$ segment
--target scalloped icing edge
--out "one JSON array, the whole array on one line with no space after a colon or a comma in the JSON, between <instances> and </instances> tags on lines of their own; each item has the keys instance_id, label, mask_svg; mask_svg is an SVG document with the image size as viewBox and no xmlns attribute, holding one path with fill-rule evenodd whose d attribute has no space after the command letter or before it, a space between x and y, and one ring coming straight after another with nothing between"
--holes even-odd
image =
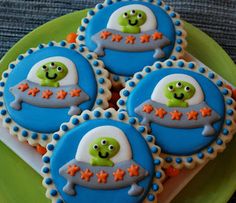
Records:
<instances>
[{"instance_id":1,"label":"scalloped icing edge","mask_svg":"<svg viewBox=\"0 0 236 203\"><path fill-rule=\"evenodd\" d=\"M172 52L169 57L170 59L175 60L180 59L184 56L185 50L187 46L187 42L186 37L187 37L187 33L184 29L184 24L182 20L180 19L180 15L174 11L173 7L170 6L166 4L161 0L136 0L134 1L140 2L144 2L152 4L158 6L164 10L170 17L171 18L176 30L180 32L176 33L175 45L174 46ZM78 37L77 35L76 41L78 44L85 45L85 37L86 27L87 27L90 20L91 19L95 16L97 12L105 7L107 7L112 4L117 2L121 2L123 0L105 0L104 3L100 3L96 5L94 9L90 10L87 12L87 16L81 20L81 26L78 27L77 32ZM110 76L113 85L116 86L121 86L119 85L125 86L125 82L128 80L126 79L133 76L124 76L116 75L111 73L111 78ZM84 23L85 18L89 20L88 23ZM178 40L181 40L180 43L179 45ZM117 77L115 78L117 79L113 79L113 76ZM81 27L83 28L81 31ZM177 50L180 49L180 51Z\"/></svg>"},{"instance_id":2,"label":"scalloped icing edge","mask_svg":"<svg viewBox=\"0 0 236 203\"><path fill-rule=\"evenodd\" d=\"M126 107L125 107L129 94L135 87L144 77L150 73L159 69L166 68L179 68L187 70L196 72L204 76L213 82L218 88L221 92L224 98L225 104L225 120L230 120L231 124L228 126L225 122L222 128L221 132L216 140L212 142L209 146L199 152L189 156L175 156L162 153L161 156L165 161L164 168L168 168L171 165L178 169L185 167L190 169L195 167L196 164L202 164L209 160L214 159L218 153L222 152L226 148L226 144L232 140L233 136L236 132L236 125L235 121L236 117L236 110L235 112L236 103L232 97L231 98L232 93L227 87L228 83L217 74L210 69L204 66L198 66L196 62L187 62L183 60L179 60L175 61L171 60L168 60L164 62L157 62L152 66L147 66L140 72L136 73L132 79L126 82L126 86L120 93L121 98L118 100L117 104L119 108L119 111L126 111ZM223 134L225 130L225 135Z\"/></svg>"},{"instance_id":3,"label":"scalloped icing edge","mask_svg":"<svg viewBox=\"0 0 236 203\"><path fill-rule=\"evenodd\" d=\"M146 127L140 125L137 118L131 117L130 118L126 112L117 112L114 108L110 108L106 110L99 108L97 108L92 111L86 110L79 116L72 116L69 122L62 124L59 131L53 134L59 135L59 139L69 130L91 119L99 119L101 118L117 120L117 121L129 124L137 130L138 130L143 137L146 141L149 146L150 151L152 147L158 148L157 152L152 152L153 161L157 161L157 164L155 164L155 174L153 175L152 184L157 184L159 187L158 191L154 191L151 186L147 196L152 195L150 196L154 197L154 200L149 200L148 197L145 198L144 203L152 202L156 202L156 195L160 193L163 189L162 183L165 178L165 174L162 168L164 160L159 157L161 149L155 144L155 137L147 133ZM42 161L43 159L44 164L41 171L43 178L44 178L42 182L44 187L46 188L46 196L54 202L58 202L62 201L62 199L56 188L55 184L53 182L48 185L45 180L52 180L52 177L50 173L50 162L44 161L45 157L49 158L49 161L53 153L53 150L50 151L51 148L55 148L58 141L59 140L55 139L54 140L54 135L52 141L47 145L47 153L43 156ZM74 125L72 121L74 119L78 119L77 125ZM111 113L109 117L105 116L106 112L110 112ZM159 171L160 176L155 176ZM63 130L65 125L67 130ZM54 193L57 195L52 195ZM95 113L98 112L98 115ZM132 121L135 120L135 122Z\"/></svg>"},{"instance_id":4,"label":"scalloped icing edge","mask_svg":"<svg viewBox=\"0 0 236 203\"><path fill-rule=\"evenodd\" d=\"M67 43L66 41L62 41L58 43L53 41L52 41L47 44L40 44L37 48L33 48L29 49L26 53L19 55L16 61L10 63L7 70L3 72L2 76L2 80L0 82L3 86L0 84L0 92L2 92L2 96L0 98L0 102L2 102L2 106L0 106L0 118L4 127L8 129L11 135L14 135L18 137L19 141L23 142L27 141L30 145L35 146L39 144L44 147L50 142L52 133L51 134L37 133L37 138L33 140L32 135L36 133L22 127L15 122L10 116L4 104L4 85L7 80L8 76L18 63L26 57L34 52L44 48L51 47L53 46L67 48L75 51L82 55L90 64L94 71L94 74L96 78L97 84L97 97L93 109L97 107L106 108L109 106L108 102L111 97L110 87L111 89L111 83L109 79L109 75L108 71L104 67L104 63L96 58L98 58L96 54L91 52L85 47L80 47L79 45L72 43ZM102 89L104 90L101 94L98 90ZM26 136L21 135L24 132L26 132ZM6 114L2 115L2 113L4 110ZM99 82L99 79L103 79L102 82ZM17 132L13 129L17 127ZM11 122L5 122L9 120Z\"/></svg>"}]
</instances>

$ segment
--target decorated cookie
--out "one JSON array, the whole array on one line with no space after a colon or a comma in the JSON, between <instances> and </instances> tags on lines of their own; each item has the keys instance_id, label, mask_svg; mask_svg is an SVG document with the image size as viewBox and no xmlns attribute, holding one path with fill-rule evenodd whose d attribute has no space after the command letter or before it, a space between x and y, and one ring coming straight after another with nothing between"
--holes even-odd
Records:
<instances>
[{"instance_id":1,"label":"decorated cookie","mask_svg":"<svg viewBox=\"0 0 236 203\"><path fill-rule=\"evenodd\" d=\"M108 79L108 73L103 67L103 63L96 59L96 55L90 52L84 47L80 47L74 44L68 44L63 41L58 44L54 41L46 45L42 44L35 49L29 49L27 53L18 56L17 60L9 65L8 71L3 72L0 89L0 110L1 118L5 127L9 128L11 134L17 135L20 141L27 141L33 146L37 144L44 146L51 140L50 134L59 130L61 123L69 121L71 116L80 114L83 110L90 109L97 107L108 108L108 100L111 95L109 90L111 85Z\"/></svg>"},{"instance_id":2,"label":"decorated cookie","mask_svg":"<svg viewBox=\"0 0 236 203\"><path fill-rule=\"evenodd\" d=\"M46 196L54 202L65 202L69 203L76 202L99 202L103 203L110 202L133 202L157 202L156 195L162 191L162 186L161 182L164 178L164 174L161 168L162 164L162 160L159 156L161 149L154 144L155 139L152 135L148 135L145 127L139 125L137 119L129 117L126 113L119 113L113 109L103 110L98 108L93 111L85 111L79 116L73 116L69 122L62 124L60 131L54 134L52 142L47 145L47 152L43 158L44 165L42 169L42 173L44 177L43 184L47 189Z\"/></svg>"},{"instance_id":3,"label":"decorated cookie","mask_svg":"<svg viewBox=\"0 0 236 203\"><path fill-rule=\"evenodd\" d=\"M174 59L178 59L183 55L186 44L186 33L183 29L183 24L178 14L174 12L172 8L161 1L147 1L143 0L135 1L106 0L103 4L98 4L94 10L88 11L87 17L82 20L82 24L78 29L77 43L88 46L89 50L97 53L107 69L112 74L111 78L114 84L123 83L135 73L141 71L145 65L151 65L156 61L163 61L169 58Z\"/></svg>"},{"instance_id":4,"label":"decorated cookie","mask_svg":"<svg viewBox=\"0 0 236 203\"><path fill-rule=\"evenodd\" d=\"M183 166L192 167L197 163L202 163L206 160L214 158L218 152L223 151L226 146L225 144L231 140L236 129L234 120L235 116L235 102L231 97L231 92L225 86L225 82L215 73L205 67L200 67L193 62L186 62L182 60L176 61L168 60L164 63L158 62L150 67L145 67L143 71L135 74L133 78L126 83L126 88L121 91L121 98L118 102L119 108L128 112L129 115L138 117L142 124L146 125L150 131L156 138L156 144L160 146L167 166L172 165L178 168L182 168Z\"/></svg>"}]
</instances>

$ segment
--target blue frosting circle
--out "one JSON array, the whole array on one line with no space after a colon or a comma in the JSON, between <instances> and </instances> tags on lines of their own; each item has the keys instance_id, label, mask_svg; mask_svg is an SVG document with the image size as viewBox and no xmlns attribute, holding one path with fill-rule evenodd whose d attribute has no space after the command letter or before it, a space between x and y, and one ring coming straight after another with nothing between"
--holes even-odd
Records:
<instances>
[{"instance_id":1,"label":"blue frosting circle","mask_svg":"<svg viewBox=\"0 0 236 203\"><path fill-rule=\"evenodd\" d=\"M97 85L95 76L91 65L82 55L77 52L70 49L59 47L47 47L36 51L27 56L17 64L9 75L5 85L4 94L4 99L7 110L12 119L20 126L27 129L31 131L42 133L52 133L58 130L61 124L62 123L67 121L71 118L68 114L69 108L42 108L22 102L22 109L18 111L14 109L9 104L14 100L14 96L10 93L9 89L27 78L27 76L33 65L42 60L50 57L59 56L65 57L71 60L75 64L78 75L78 84L81 89L88 94L90 99L86 101L79 106L83 110L88 109L92 109L97 96Z\"/></svg>"},{"instance_id":2,"label":"blue frosting circle","mask_svg":"<svg viewBox=\"0 0 236 203\"><path fill-rule=\"evenodd\" d=\"M153 175L155 171L154 162L151 152L148 145L145 140L139 132L133 127L128 124L112 120L102 119L97 120L90 120L83 123L64 134L56 146L51 157L50 164L51 162L51 175L54 183L58 191L62 197L65 202L89 202L87 203L98 202L102 203L111 202L117 203L124 202L131 203L140 202L146 197L150 187L151 187ZM130 144L132 151L132 158L135 162L148 171L150 175L146 177L141 181L137 183L146 190L139 196L129 196L128 193L130 186L125 187L120 189L106 190L95 190L80 186L81 185L76 185L75 188L77 195L69 195L63 192L63 188L66 184L66 179L62 177L59 173L59 169L65 164L74 159L76 154L78 145L85 134L89 131L97 127L107 125L109 125L120 128L125 134Z\"/></svg>"},{"instance_id":3,"label":"blue frosting circle","mask_svg":"<svg viewBox=\"0 0 236 203\"><path fill-rule=\"evenodd\" d=\"M220 91L215 84L205 77L197 73L181 69L172 68L170 69L162 69L152 72L139 82L130 94L128 98L126 107L129 115L138 117L141 122L142 117L136 114L134 110L137 107L147 100L151 99L151 95L157 83L163 78L168 75L177 73L182 74L186 74L194 78L200 85L204 93L205 97L205 101L209 107L220 115L221 119L213 124L215 130L215 134L210 136L206 136L202 135L203 127L199 128L186 129L182 128L172 128L163 126L155 123L151 123L152 134L156 137L156 144L160 146L163 152L168 154L185 156L194 154L205 148L211 144L218 136L224 123L225 109L224 99Z\"/></svg>"},{"instance_id":4,"label":"blue frosting circle","mask_svg":"<svg viewBox=\"0 0 236 203\"><path fill-rule=\"evenodd\" d=\"M175 27L171 18L162 8L152 4L144 2L132 2L117 2L113 4L98 11L90 20L86 28L85 35L85 44L91 51L95 50L97 46L91 39L93 35L106 28L109 18L112 14L115 11L121 7L128 5L137 4L143 5L147 7L152 10L157 20L157 28L158 32L161 32L165 36L171 41L170 45L163 48L164 54L165 52L165 57L160 60L163 61L167 59L171 54L175 43L176 37ZM157 60L153 57L154 51L132 52L124 52L115 50L105 49L105 56L99 58L105 63L106 68L112 73L119 75L126 76L131 76L135 73L142 70L144 66L151 65Z\"/></svg>"}]
</instances>

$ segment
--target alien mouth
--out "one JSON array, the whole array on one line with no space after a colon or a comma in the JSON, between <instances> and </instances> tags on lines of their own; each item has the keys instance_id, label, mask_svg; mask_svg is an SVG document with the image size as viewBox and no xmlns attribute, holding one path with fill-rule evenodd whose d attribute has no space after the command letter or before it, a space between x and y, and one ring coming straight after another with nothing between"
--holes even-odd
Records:
<instances>
[{"instance_id":1,"label":"alien mouth","mask_svg":"<svg viewBox=\"0 0 236 203\"><path fill-rule=\"evenodd\" d=\"M184 94L182 93L178 96L175 92L174 94L174 98L180 100L182 100L184 98Z\"/></svg>"},{"instance_id":2,"label":"alien mouth","mask_svg":"<svg viewBox=\"0 0 236 203\"><path fill-rule=\"evenodd\" d=\"M99 150L98 156L99 155L100 158L106 158L110 155L109 154L107 151L104 156Z\"/></svg>"},{"instance_id":3,"label":"alien mouth","mask_svg":"<svg viewBox=\"0 0 236 203\"><path fill-rule=\"evenodd\" d=\"M135 20L133 23L131 20L127 21L129 22L129 25L134 26L138 24L138 20Z\"/></svg>"},{"instance_id":4,"label":"alien mouth","mask_svg":"<svg viewBox=\"0 0 236 203\"><path fill-rule=\"evenodd\" d=\"M49 76L49 74L50 73L46 72L46 78L52 80L57 78L57 74L55 73L53 77Z\"/></svg>"}]
</instances>

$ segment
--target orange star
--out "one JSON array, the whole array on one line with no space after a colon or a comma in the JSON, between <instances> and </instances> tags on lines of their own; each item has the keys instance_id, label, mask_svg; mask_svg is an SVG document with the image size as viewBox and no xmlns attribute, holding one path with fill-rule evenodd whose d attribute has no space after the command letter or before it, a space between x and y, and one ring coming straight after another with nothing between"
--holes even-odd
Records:
<instances>
[{"instance_id":1,"label":"orange star","mask_svg":"<svg viewBox=\"0 0 236 203\"><path fill-rule=\"evenodd\" d=\"M44 92L43 90L42 97L42 98L47 99L49 99L53 94L53 92L49 90L45 90Z\"/></svg>"},{"instance_id":2,"label":"orange star","mask_svg":"<svg viewBox=\"0 0 236 203\"><path fill-rule=\"evenodd\" d=\"M155 32L152 36L153 40L155 40L162 39L163 35L163 34L159 32Z\"/></svg>"},{"instance_id":3,"label":"orange star","mask_svg":"<svg viewBox=\"0 0 236 203\"><path fill-rule=\"evenodd\" d=\"M112 37L112 41L115 42L120 42L123 38L121 35L117 34L113 34Z\"/></svg>"},{"instance_id":4,"label":"orange star","mask_svg":"<svg viewBox=\"0 0 236 203\"><path fill-rule=\"evenodd\" d=\"M40 93L40 90L39 89L35 87L36 88L33 88L28 91L28 95L32 95L34 98L36 96L39 91Z\"/></svg>"},{"instance_id":5,"label":"orange star","mask_svg":"<svg viewBox=\"0 0 236 203\"><path fill-rule=\"evenodd\" d=\"M76 165L69 165L67 170L67 174L69 174L71 176L75 176L75 175L80 169L81 168Z\"/></svg>"},{"instance_id":6,"label":"orange star","mask_svg":"<svg viewBox=\"0 0 236 203\"><path fill-rule=\"evenodd\" d=\"M88 169L87 169L84 171L79 172L81 173L81 179L85 180L85 181L89 182L91 177L93 176L93 173Z\"/></svg>"},{"instance_id":7,"label":"orange star","mask_svg":"<svg viewBox=\"0 0 236 203\"><path fill-rule=\"evenodd\" d=\"M143 112L150 113L154 110L153 109L152 105L148 104L145 104L143 107Z\"/></svg>"},{"instance_id":8,"label":"orange star","mask_svg":"<svg viewBox=\"0 0 236 203\"><path fill-rule=\"evenodd\" d=\"M22 91L23 92L29 88L28 84L26 83L24 84L20 84L18 87L18 89Z\"/></svg>"},{"instance_id":9,"label":"orange star","mask_svg":"<svg viewBox=\"0 0 236 203\"><path fill-rule=\"evenodd\" d=\"M107 181L108 173L106 173L106 172L102 170L103 171L101 171L98 173L96 175L98 179L98 183L106 183Z\"/></svg>"},{"instance_id":10,"label":"orange star","mask_svg":"<svg viewBox=\"0 0 236 203\"><path fill-rule=\"evenodd\" d=\"M100 33L100 38L106 40L112 33L108 31L104 31Z\"/></svg>"},{"instance_id":11,"label":"orange star","mask_svg":"<svg viewBox=\"0 0 236 203\"><path fill-rule=\"evenodd\" d=\"M200 110L200 111L203 117L210 116L211 116L211 112L213 111L209 108L205 107L201 109Z\"/></svg>"},{"instance_id":12,"label":"orange star","mask_svg":"<svg viewBox=\"0 0 236 203\"><path fill-rule=\"evenodd\" d=\"M140 35L140 39L141 43L148 43L150 40L150 35L145 34L141 36Z\"/></svg>"},{"instance_id":13,"label":"orange star","mask_svg":"<svg viewBox=\"0 0 236 203\"><path fill-rule=\"evenodd\" d=\"M198 114L199 113L193 110L191 111L186 113L188 117L188 120L197 120Z\"/></svg>"},{"instance_id":14,"label":"orange star","mask_svg":"<svg viewBox=\"0 0 236 203\"><path fill-rule=\"evenodd\" d=\"M126 44L134 44L136 39L134 36L127 36L126 39Z\"/></svg>"},{"instance_id":15,"label":"orange star","mask_svg":"<svg viewBox=\"0 0 236 203\"><path fill-rule=\"evenodd\" d=\"M70 91L71 98L72 97L79 97L81 92L81 90L79 89L74 89Z\"/></svg>"},{"instance_id":16,"label":"orange star","mask_svg":"<svg viewBox=\"0 0 236 203\"><path fill-rule=\"evenodd\" d=\"M57 99L63 99L61 100L65 99L66 95L67 97L67 92L63 91L65 90L61 90L57 92Z\"/></svg>"},{"instance_id":17,"label":"orange star","mask_svg":"<svg viewBox=\"0 0 236 203\"><path fill-rule=\"evenodd\" d=\"M158 108L160 109L156 109L155 114L155 115L160 117L161 119L165 117L164 116L168 113L162 108Z\"/></svg>"},{"instance_id":18,"label":"orange star","mask_svg":"<svg viewBox=\"0 0 236 203\"><path fill-rule=\"evenodd\" d=\"M123 180L124 174L125 176L125 171L123 171L123 170L118 168L114 173L113 171L114 180L117 181Z\"/></svg>"},{"instance_id":19,"label":"orange star","mask_svg":"<svg viewBox=\"0 0 236 203\"><path fill-rule=\"evenodd\" d=\"M139 166L133 164L130 166L131 167L127 169L129 173L129 174L131 177L134 176L138 176L139 174Z\"/></svg>"},{"instance_id":20,"label":"orange star","mask_svg":"<svg viewBox=\"0 0 236 203\"><path fill-rule=\"evenodd\" d=\"M172 112L170 112L171 116L171 119L174 120L180 120L182 115L182 113L176 110Z\"/></svg>"}]
</instances>

